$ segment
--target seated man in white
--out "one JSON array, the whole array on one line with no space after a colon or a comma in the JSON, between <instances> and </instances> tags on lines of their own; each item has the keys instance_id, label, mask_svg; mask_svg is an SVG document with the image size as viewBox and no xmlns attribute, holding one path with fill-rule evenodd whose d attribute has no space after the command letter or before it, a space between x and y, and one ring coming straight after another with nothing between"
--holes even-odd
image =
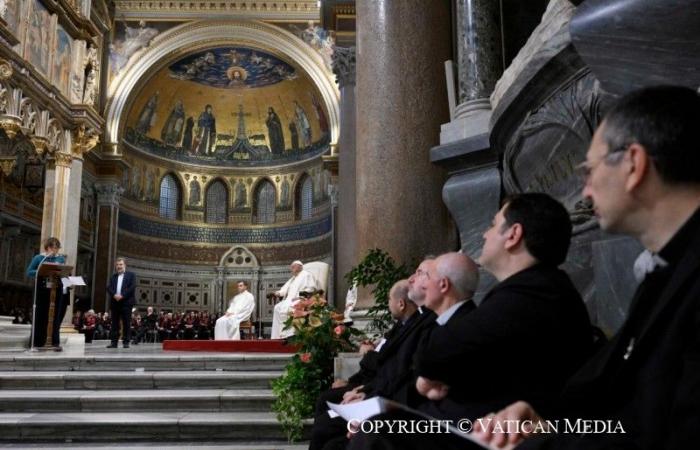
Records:
<instances>
[{"instance_id":1,"label":"seated man in white","mask_svg":"<svg viewBox=\"0 0 700 450\"><path fill-rule=\"evenodd\" d=\"M240 340L239 324L244 321L249 320L254 309L254 297L248 290L248 284L244 281L239 281L237 285L238 293L231 301L228 309L225 314L216 321L215 328L215 340Z\"/></svg>"},{"instance_id":2,"label":"seated man in white","mask_svg":"<svg viewBox=\"0 0 700 450\"><path fill-rule=\"evenodd\" d=\"M303 266L302 262L297 260L291 263L290 268L292 276L279 291L274 294L284 299L274 307L271 335L271 339L284 339L294 334L293 327L283 331L284 323L288 319L289 312L294 302L298 299L300 292L314 292L317 288L317 283L314 277L310 272L303 270Z\"/></svg>"}]
</instances>

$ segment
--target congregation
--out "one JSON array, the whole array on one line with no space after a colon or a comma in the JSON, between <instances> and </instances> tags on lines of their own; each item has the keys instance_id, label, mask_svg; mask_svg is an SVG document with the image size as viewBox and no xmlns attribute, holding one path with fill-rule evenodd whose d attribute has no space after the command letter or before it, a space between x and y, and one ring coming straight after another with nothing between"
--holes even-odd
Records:
<instances>
[{"instance_id":1,"label":"congregation","mask_svg":"<svg viewBox=\"0 0 700 450\"><path fill-rule=\"evenodd\" d=\"M584 162L579 167L585 198L591 201L602 230L634 237L647 249L636 260L634 270L639 282L624 326L608 341L593 328L586 307L568 274L560 269L571 246L572 224L565 206L544 193L523 193L506 197L488 230L483 233L483 248L477 260L456 252L426 257L409 279L397 282L390 291L389 308L396 323L380 341L362 345L360 370L347 380L339 379L318 398L310 449L461 449L476 448L474 438L490 448L547 449L684 449L696 447L694 429L700 415L698 391L699 270L700 180L697 174L700 95L692 89L676 87L653 87L626 95L611 109L595 132ZM368 419L347 422L341 417L328 414L327 402L350 404L381 396L396 403ZM476 305L473 299L479 285L479 267L499 281ZM409 425L427 421L436 427L413 428ZM468 429L446 427L467 423Z\"/></svg>"}]
</instances>

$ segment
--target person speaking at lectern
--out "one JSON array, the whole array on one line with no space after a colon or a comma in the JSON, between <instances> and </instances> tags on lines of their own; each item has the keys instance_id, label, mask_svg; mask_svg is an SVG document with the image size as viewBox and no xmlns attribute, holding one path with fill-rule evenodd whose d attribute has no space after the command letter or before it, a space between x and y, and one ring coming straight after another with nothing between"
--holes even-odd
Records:
<instances>
[{"instance_id":1,"label":"person speaking at lectern","mask_svg":"<svg viewBox=\"0 0 700 450\"><path fill-rule=\"evenodd\" d=\"M58 254L61 247L60 241L54 237L49 237L44 244L44 252L38 254L33 257L26 271L28 278L35 280L35 304L32 340L32 347L42 347L47 344L51 293L52 289L56 290L52 331L50 344L55 350L60 351L60 326L68 304L63 297L63 290L60 278L56 276L56 280L52 282L51 277L45 276L37 276L40 266L44 264L51 264L64 265L66 260L65 255Z\"/></svg>"}]
</instances>

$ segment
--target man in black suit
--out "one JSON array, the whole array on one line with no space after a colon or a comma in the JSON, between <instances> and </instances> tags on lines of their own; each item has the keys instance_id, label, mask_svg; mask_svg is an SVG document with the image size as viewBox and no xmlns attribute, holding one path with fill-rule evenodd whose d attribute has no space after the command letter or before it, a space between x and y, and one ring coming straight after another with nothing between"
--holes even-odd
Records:
<instances>
[{"instance_id":1,"label":"man in black suit","mask_svg":"<svg viewBox=\"0 0 700 450\"><path fill-rule=\"evenodd\" d=\"M122 333L123 347L128 349L131 335L131 316L132 308L135 303L135 296L136 278L134 273L126 271L126 263L125 259L120 257L115 260L115 268L116 272L113 274L107 287L107 291L110 296L110 307L112 319L111 336L111 344L106 348L117 348L119 339L120 321L123 329Z\"/></svg>"},{"instance_id":2,"label":"man in black suit","mask_svg":"<svg viewBox=\"0 0 700 450\"><path fill-rule=\"evenodd\" d=\"M369 351L361 360L361 370L350 379L354 386L339 387L328 391L321 395L318 402L310 446L310 450L324 448L341 448L345 446L346 422L341 418L330 419L324 401L348 403L360 401L367 397L378 395L410 403L416 396L413 389L414 379L411 375L411 358L421 337L434 324L435 316L431 311L422 309L415 303L423 303L422 292L415 290L417 275L413 274L409 280L402 280L394 284L390 291L388 305L391 315L396 321L383 343L374 351ZM416 273L420 272L430 260L425 260L419 267ZM326 446L327 442L333 439L332 443Z\"/></svg>"},{"instance_id":3,"label":"man in black suit","mask_svg":"<svg viewBox=\"0 0 700 450\"><path fill-rule=\"evenodd\" d=\"M497 446L507 443L511 447L524 439L518 449L697 449L697 426L700 420L700 244L700 96L692 89L677 87L655 87L628 94L613 107L594 135L583 166L585 179L584 196L592 200L601 229L636 237L646 249L635 263L635 272L643 279L634 296L626 322L613 339L570 379L555 412L549 414L526 402L516 402L479 426L479 437ZM541 419L539 411L547 418L602 419L612 421L603 434L582 434L579 429L560 434L521 433L522 429L512 429L510 434L498 432L495 426L505 420L530 420L537 425ZM522 367L512 366L511 371L521 373Z\"/></svg>"},{"instance_id":4,"label":"man in black suit","mask_svg":"<svg viewBox=\"0 0 700 450\"><path fill-rule=\"evenodd\" d=\"M572 226L567 211L559 202L544 194L522 194L507 198L484 237L484 246L479 261L483 268L495 276L500 283L490 290L474 312L452 318L444 323L438 317L438 325L425 338L415 356L416 388L428 401L418 407L421 412L441 420L474 419L496 408L503 407L518 398L526 398L546 407L560 391L565 381L585 360L592 350L592 333L585 305L568 276L557 268L565 259L570 243ZM352 439L352 448L461 448L465 442L462 438L447 434L359 434ZM438 296L445 288L438 259L425 278L422 288L426 291L426 299ZM378 417L387 420L420 418L399 412ZM514 364L525 369L515 373L507 370Z\"/></svg>"}]
</instances>

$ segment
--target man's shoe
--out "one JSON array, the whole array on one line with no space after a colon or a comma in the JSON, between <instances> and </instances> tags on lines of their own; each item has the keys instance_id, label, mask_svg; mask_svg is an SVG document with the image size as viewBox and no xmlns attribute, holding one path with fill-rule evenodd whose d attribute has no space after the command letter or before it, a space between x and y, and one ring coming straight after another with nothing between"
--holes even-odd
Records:
<instances>
[{"instance_id":1,"label":"man's shoe","mask_svg":"<svg viewBox=\"0 0 700 450\"><path fill-rule=\"evenodd\" d=\"M53 349L56 352L60 352L64 350L62 348L59 344L58 346L54 346Z\"/></svg>"},{"instance_id":2,"label":"man's shoe","mask_svg":"<svg viewBox=\"0 0 700 450\"><path fill-rule=\"evenodd\" d=\"M118 348L118 345L116 344L111 344L106 347L107 348Z\"/></svg>"},{"instance_id":3,"label":"man's shoe","mask_svg":"<svg viewBox=\"0 0 700 450\"><path fill-rule=\"evenodd\" d=\"M128 348L130 347L128 343L124 343L123 346L123 348Z\"/></svg>"}]
</instances>

